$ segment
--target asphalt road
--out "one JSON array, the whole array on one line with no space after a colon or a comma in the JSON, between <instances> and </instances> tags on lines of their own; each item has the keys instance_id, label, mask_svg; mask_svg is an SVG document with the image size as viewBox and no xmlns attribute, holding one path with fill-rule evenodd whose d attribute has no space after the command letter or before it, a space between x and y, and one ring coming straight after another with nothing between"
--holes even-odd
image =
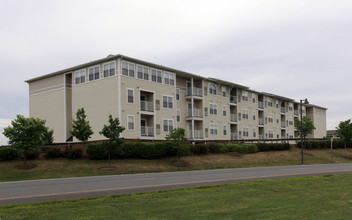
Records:
<instances>
[{"instance_id":1,"label":"asphalt road","mask_svg":"<svg viewBox=\"0 0 352 220\"><path fill-rule=\"evenodd\" d=\"M138 174L100 176L36 180L7 182L0 182L0 205L26 203L47 201L65 199L84 198L116 194L122 194L151 191L210 185L214 185L237 182L254 181L265 179L272 179L293 177L335 174L348 173L352 173L352 163L347 164L334 164L312 165L285 166L273 167L242 168L192 171Z\"/></svg>"}]
</instances>

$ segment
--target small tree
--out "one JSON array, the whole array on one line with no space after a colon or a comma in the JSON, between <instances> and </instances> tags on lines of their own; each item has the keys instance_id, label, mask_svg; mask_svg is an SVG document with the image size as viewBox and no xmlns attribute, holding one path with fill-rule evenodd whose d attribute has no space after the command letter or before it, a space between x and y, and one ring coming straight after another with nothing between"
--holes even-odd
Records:
<instances>
[{"instance_id":1,"label":"small tree","mask_svg":"<svg viewBox=\"0 0 352 220\"><path fill-rule=\"evenodd\" d=\"M344 142L345 151L345 155L346 157L347 153L346 147L347 143L351 141L352 137L352 123L350 119L349 119L345 121L341 121L336 129L337 129L336 132L337 136L341 138Z\"/></svg>"},{"instance_id":2,"label":"small tree","mask_svg":"<svg viewBox=\"0 0 352 220\"><path fill-rule=\"evenodd\" d=\"M121 146L124 142L124 138L121 138L120 135L123 131L125 128L121 126L118 118L113 119L112 115L109 115L109 125L104 125L103 129L99 133L107 138L109 138L109 143L102 146L105 146L105 150L108 154L109 163L109 167L110 167L111 155L116 149L117 147Z\"/></svg>"},{"instance_id":3,"label":"small tree","mask_svg":"<svg viewBox=\"0 0 352 220\"><path fill-rule=\"evenodd\" d=\"M72 124L72 128L71 135L72 135L81 141L87 141L91 136L94 133L90 125L89 126L89 121L86 120L86 115L83 107L82 109L78 109L76 113L76 120L73 120Z\"/></svg>"},{"instance_id":4,"label":"small tree","mask_svg":"<svg viewBox=\"0 0 352 220\"><path fill-rule=\"evenodd\" d=\"M54 131L49 129L48 127L46 131L43 135L44 135L45 144L52 144L54 142L54 138L53 135Z\"/></svg>"},{"instance_id":5,"label":"small tree","mask_svg":"<svg viewBox=\"0 0 352 220\"><path fill-rule=\"evenodd\" d=\"M311 119L306 116L305 115L302 119L302 135L304 139L316 129ZM301 121L297 118L294 119L294 124L297 130L299 136L301 136Z\"/></svg>"},{"instance_id":6,"label":"small tree","mask_svg":"<svg viewBox=\"0 0 352 220\"><path fill-rule=\"evenodd\" d=\"M174 128L166 137L167 140L171 140L175 142L177 154L177 161L179 164L180 160L180 156L184 154L183 149L181 144L187 141L187 139L185 136L185 129L183 128Z\"/></svg>"},{"instance_id":7,"label":"small tree","mask_svg":"<svg viewBox=\"0 0 352 220\"><path fill-rule=\"evenodd\" d=\"M28 153L33 150L46 143L44 136L48 132L48 128L45 125L45 120L29 117L31 118L26 118L21 115L17 115L17 118L11 122L11 126L5 127L3 133L9 140L9 144L16 148L19 152L23 154L25 167L27 164L27 159Z\"/></svg>"}]
</instances>

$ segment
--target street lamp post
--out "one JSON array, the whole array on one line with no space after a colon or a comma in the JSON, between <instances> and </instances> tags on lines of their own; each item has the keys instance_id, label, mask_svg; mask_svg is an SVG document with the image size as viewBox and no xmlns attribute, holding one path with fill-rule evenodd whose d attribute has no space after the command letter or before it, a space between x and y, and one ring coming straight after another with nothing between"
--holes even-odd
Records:
<instances>
[{"instance_id":1,"label":"street lamp post","mask_svg":"<svg viewBox=\"0 0 352 220\"><path fill-rule=\"evenodd\" d=\"M300 100L300 118L301 124L300 128L301 144L301 162L302 166L304 164L303 157L303 112L302 103L304 100L304 104L309 104L308 100L307 99L307 98L303 100Z\"/></svg>"}]
</instances>

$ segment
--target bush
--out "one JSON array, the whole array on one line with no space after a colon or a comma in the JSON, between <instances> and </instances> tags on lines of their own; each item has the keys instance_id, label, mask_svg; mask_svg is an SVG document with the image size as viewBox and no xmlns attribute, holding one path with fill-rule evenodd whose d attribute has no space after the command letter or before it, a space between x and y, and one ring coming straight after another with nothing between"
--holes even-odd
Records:
<instances>
[{"instance_id":1,"label":"bush","mask_svg":"<svg viewBox=\"0 0 352 220\"><path fill-rule=\"evenodd\" d=\"M208 146L204 144L195 144L197 145L192 145L191 148L191 152L194 154L207 154L209 151Z\"/></svg>"},{"instance_id":2,"label":"bush","mask_svg":"<svg viewBox=\"0 0 352 220\"><path fill-rule=\"evenodd\" d=\"M221 152L221 148L225 145L223 144L210 144L209 147L209 152L212 153L219 153Z\"/></svg>"},{"instance_id":3,"label":"bush","mask_svg":"<svg viewBox=\"0 0 352 220\"><path fill-rule=\"evenodd\" d=\"M82 149L78 148L80 149L72 149L68 151L67 150L66 157L69 159L75 160L76 159L82 158L83 153Z\"/></svg>"},{"instance_id":4,"label":"bush","mask_svg":"<svg viewBox=\"0 0 352 220\"><path fill-rule=\"evenodd\" d=\"M254 144L241 144L237 147L236 152L243 154L254 153L258 152L258 149L256 145Z\"/></svg>"},{"instance_id":5,"label":"bush","mask_svg":"<svg viewBox=\"0 0 352 220\"><path fill-rule=\"evenodd\" d=\"M290 144L288 143L257 143L254 145L256 145L259 151L274 151L285 150L289 150L290 148Z\"/></svg>"},{"instance_id":6,"label":"bush","mask_svg":"<svg viewBox=\"0 0 352 220\"><path fill-rule=\"evenodd\" d=\"M89 143L87 146L87 154L89 159L99 160L108 159L108 156L106 152L105 151L103 144L105 142L100 142L102 143Z\"/></svg>"},{"instance_id":7,"label":"bush","mask_svg":"<svg viewBox=\"0 0 352 220\"><path fill-rule=\"evenodd\" d=\"M61 157L64 156L64 151L63 153L60 149L56 148L49 148L51 149L46 149L45 152L44 156L46 159L55 158Z\"/></svg>"},{"instance_id":8,"label":"bush","mask_svg":"<svg viewBox=\"0 0 352 220\"><path fill-rule=\"evenodd\" d=\"M27 160L33 160L38 158L39 156L39 152L36 148L35 150L31 150L27 151ZM22 160L24 157L22 154L21 156Z\"/></svg>"},{"instance_id":9,"label":"bush","mask_svg":"<svg viewBox=\"0 0 352 220\"><path fill-rule=\"evenodd\" d=\"M12 147L3 147L1 148L0 149L0 161L5 160L10 160L15 159L19 157L17 150Z\"/></svg>"}]
</instances>

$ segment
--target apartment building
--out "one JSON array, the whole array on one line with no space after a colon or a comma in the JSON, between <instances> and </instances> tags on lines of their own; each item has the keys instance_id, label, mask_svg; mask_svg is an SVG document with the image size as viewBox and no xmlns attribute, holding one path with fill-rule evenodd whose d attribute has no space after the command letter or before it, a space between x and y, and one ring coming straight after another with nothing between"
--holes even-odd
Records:
<instances>
[{"instance_id":1,"label":"apartment building","mask_svg":"<svg viewBox=\"0 0 352 220\"><path fill-rule=\"evenodd\" d=\"M106 139L98 133L108 121L109 114L119 118L122 125L126 128L122 135L128 139L142 139L163 140L168 133L175 127L186 128L187 136L190 140L219 140L276 139L297 137L297 132L294 127L294 118L299 117L300 110L299 103L292 99L277 95L252 90L246 86L214 78L209 78L140 60L122 55L110 55L105 58L62 70L26 81L29 85L29 100L30 116L45 119L49 127L54 130L54 136L55 142L65 142L70 136L72 121L78 109L83 107L94 132L90 140ZM303 106L303 114L311 118L317 128L310 137L320 138L326 135L326 109L312 104Z\"/></svg>"}]
</instances>

